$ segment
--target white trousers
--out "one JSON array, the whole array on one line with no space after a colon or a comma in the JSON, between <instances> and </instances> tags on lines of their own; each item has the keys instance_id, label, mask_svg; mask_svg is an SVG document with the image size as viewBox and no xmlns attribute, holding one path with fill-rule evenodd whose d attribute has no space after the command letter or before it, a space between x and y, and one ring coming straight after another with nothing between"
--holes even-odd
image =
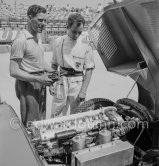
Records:
<instances>
[{"instance_id":1,"label":"white trousers","mask_svg":"<svg viewBox=\"0 0 159 166\"><path fill-rule=\"evenodd\" d=\"M74 77L68 77L62 76L59 81L55 83L55 94L53 97L51 113L51 118L56 117L68 115L73 113L75 109L79 106L80 102L78 101L77 100L78 95L81 88L82 84L83 77L82 76Z\"/></svg>"}]
</instances>

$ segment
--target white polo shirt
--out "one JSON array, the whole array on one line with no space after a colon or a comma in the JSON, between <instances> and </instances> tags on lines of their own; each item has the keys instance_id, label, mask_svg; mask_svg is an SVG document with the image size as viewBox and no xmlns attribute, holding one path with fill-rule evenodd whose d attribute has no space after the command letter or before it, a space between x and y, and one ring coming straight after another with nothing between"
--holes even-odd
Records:
<instances>
[{"instance_id":1,"label":"white polo shirt","mask_svg":"<svg viewBox=\"0 0 159 166\"><path fill-rule=\"evenodd\" d=\"M15 59L19 58L22 59L20 66L21 69L27 72L34 72L43 71L44 69L44 52L42 44L40 37L38 43L35 42L32 35L26 30L22 30L14 41L11 48L11 54L10 59Z\"/></svg>"}]
</instances>

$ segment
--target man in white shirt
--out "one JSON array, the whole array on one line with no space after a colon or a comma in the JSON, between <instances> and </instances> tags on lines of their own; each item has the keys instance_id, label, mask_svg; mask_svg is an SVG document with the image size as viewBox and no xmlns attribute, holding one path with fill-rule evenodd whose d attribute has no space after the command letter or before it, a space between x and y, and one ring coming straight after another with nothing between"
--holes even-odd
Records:
<instances>
[{"instance_id":1,"label":"man in white shirt","mask_svg":"<svg viewBox=\"0 0 159 166\"><path fill-rule=\"evenodd\" d=\"M57 38L53 46L53 50L52 67L54 70L58 70L58 69L62 72L66 72L67 74L66 75L61 77L59 81L55 84L55 88L52 86L50 86L50 92L53 96L52 107L52 117L73 114L75 110L81 102L85 100L86 94L87 89L91 78L92 72L95 66L93 56L93 52L91 47L85 36L82 33L85 23L85 21L83 17L78 13L73 13L75 14L71 14L68 18L67 24L67 28L68 30L67 35Z\"/></svg>"}]
</instances>

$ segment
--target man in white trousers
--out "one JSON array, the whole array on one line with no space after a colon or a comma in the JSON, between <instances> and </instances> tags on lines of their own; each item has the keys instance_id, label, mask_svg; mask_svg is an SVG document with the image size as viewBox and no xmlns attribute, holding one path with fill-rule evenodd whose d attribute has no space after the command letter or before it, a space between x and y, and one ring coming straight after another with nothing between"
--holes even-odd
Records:
<instances>
[{"instance_id":1,"label":"man in white trousers","mask_svg":"<svg viewBox=\"0 0 159 166\"><path fill-rule=\"evenodd\" d=\"M58 82L56 82L55 86L51 85L49 91L53 95L52 108L52 117L62 116L66 115L73 114L76 108L79 106L80 102L84 101L86 96L87 89L91 79L92 72L95 67L93 56L93 52L89 42L86 40L86 36L82 34L85 23L84 17L78 13L74 13L69 16L67 22L67 30L68 28L67 34L56 39L53 45L53 49L52 68L61 72L65 72L66 74L60 78Z\"/></svg>"}]
</instances>

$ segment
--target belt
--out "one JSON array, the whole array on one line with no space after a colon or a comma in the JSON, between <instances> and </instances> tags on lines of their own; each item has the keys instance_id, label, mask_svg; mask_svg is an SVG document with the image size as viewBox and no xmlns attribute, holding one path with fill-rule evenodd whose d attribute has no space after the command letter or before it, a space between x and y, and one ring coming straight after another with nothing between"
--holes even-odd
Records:
<instances>
[{"instance_id":1,"label":"belt","mask_svg":"<svg viewBox=\"0 0 159 166\"><path fill-rule=\"evenodd\" d=\"M60 69L64 70L66 73L64 76L68 77L71 76L69 77L83 76L83 72L74 70L73 68L67 68L60 66Z\"/></svg>"}]
</instances>

